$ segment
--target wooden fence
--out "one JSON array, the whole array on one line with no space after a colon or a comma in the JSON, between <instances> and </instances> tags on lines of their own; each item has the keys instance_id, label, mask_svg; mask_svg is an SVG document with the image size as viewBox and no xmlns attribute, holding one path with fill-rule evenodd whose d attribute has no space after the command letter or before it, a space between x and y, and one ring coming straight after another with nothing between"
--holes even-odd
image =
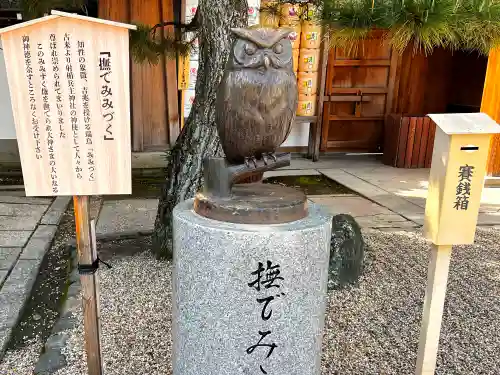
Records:
<instances>
[{"instance_id":1,"label":"wooden fence","mask_svg":"<svg viewBox=\"0 0 500 375\"><path fill-rule=\"evenodd\" d=\"M385 129L383 163L389 165L399 168L430 168L432 156L435 132L435 125L429 117L423 116L412 116L391 114L387 118L385 125Z\"/></svg>"}]
</instances>

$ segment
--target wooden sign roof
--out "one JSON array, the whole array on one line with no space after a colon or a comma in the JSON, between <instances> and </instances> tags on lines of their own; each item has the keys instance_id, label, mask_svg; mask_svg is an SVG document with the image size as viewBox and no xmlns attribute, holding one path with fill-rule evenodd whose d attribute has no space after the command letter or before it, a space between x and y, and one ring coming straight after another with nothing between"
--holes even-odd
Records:
<instances>
[{"instance_id":1,"label":"wooden sign roof","mask_svg":"<svg viewBox=\"0 0 500 375\"><path fill-rule=\"evenodd\" d=\"M430 114L428 115L444 133L451 135L454 134L491 134L500 133L500 126L490 117L484 113L455 113L453 114Z\"/></svg>"},{"instance_id":2,"label":"wooden sign roof","mask_svg":"<svg viewBox=\"0 0 500 375\"><path fill-rule=\"evenodd\" d=\"M76 14L53 10L52 10L50 15L32 20L11 26L4 28L0 29L0 35L4 33L9 32L30 26L38 24L56 19L60 17L65 17L100 24L116 27L124 28L132 30L136 30L137 26L134 25L116 22L102 19L89 17Z\"/></svg>"}]
</instances>

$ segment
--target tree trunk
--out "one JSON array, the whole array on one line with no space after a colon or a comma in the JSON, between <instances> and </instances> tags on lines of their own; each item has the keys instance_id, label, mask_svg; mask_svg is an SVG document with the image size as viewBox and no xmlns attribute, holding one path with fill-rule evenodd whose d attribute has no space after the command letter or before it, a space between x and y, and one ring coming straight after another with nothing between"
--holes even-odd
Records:
<instances>
[{"instance_id":1,"label":"tree trunk","mask_svg":"<svg viewBox=\"0 0 500 375\"><path fill-rule=\"evenodd\" d=\"M172 211L176 204L192 197L202 187L202 162L206 156L222 155L222 151L217 133L215 121L215 102L217 89L222 76L233 38L230 32L231 27L245 27L247 23L247 0L200 0L198 8L200 53L198 74L196 86L196 95L191 112L181 133L170 153L169 159L166 170L166 181L160 198L153 236L153 247L157 257L168 257L172 255Z\"/></svg>"}]
</instances>

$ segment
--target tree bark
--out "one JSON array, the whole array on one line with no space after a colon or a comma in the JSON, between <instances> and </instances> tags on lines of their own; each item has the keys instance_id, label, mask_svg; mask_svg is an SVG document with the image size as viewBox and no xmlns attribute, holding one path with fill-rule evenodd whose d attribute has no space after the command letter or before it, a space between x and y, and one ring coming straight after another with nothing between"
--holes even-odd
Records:
<instances>
[{"instance_id":1,"label":"tree bark","mask_svg":"<svg viewBox=\"0 0 500 375\"><path fill-rule=\"evenodd\" d=\"M166 171L166 181L160 198L153 236L153 249L158 257L170 257L172 253L172 210L180 202L193 197L195 193L201 189L202 183L202 162L205 157L217 155L223 155L215 123L215 102L217 89L222 76L233 39L229 28L236 27L245 27L247 23L247 0L200 0L198 8L200 55L195 98L191 112L180 135L170 153Z\"/></svg>"}]
</instances>

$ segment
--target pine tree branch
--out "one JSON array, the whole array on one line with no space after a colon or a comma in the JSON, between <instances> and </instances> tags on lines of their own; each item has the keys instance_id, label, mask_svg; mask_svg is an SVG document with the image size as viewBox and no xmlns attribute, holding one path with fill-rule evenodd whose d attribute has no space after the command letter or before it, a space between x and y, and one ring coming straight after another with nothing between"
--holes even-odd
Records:
<instances>
[{"instance_id":1,"label":"pine tree branch","mask_svg":"<svg viewBox=\"0 0 500 375\"><path fill-rule=\"evenodd\" d=\"M190 53L194 47L194 40L196 39L196 35L190 40L182 40L182 35L176 31L165 33L162 35L156 37L152 37L151 31L151 27L147 25L137 24L137 30L130 31L130 47L132 56L136 62L141 63L146 61L152 64L157 64L160 60L161 56L174 59L179 55L183 55L184 56Z\"/></svg>"},{"instance_id":2,"label":"pine tree branch","mask_svg":"<svg viewBox=\"0 0 500 375\"><path fill-rule=\"evenodd\" d=\"M155 38L157 29L169 26L173 26L177 28L182 32L188 32L195 31L199 28L198 17L198 12L197 10L192 20L187 24L186 24L179 22L173 21L169 21L161 22L155 25L151 28L151 33L152 31L153 38Z\"/></svg>"}]
</instances>

